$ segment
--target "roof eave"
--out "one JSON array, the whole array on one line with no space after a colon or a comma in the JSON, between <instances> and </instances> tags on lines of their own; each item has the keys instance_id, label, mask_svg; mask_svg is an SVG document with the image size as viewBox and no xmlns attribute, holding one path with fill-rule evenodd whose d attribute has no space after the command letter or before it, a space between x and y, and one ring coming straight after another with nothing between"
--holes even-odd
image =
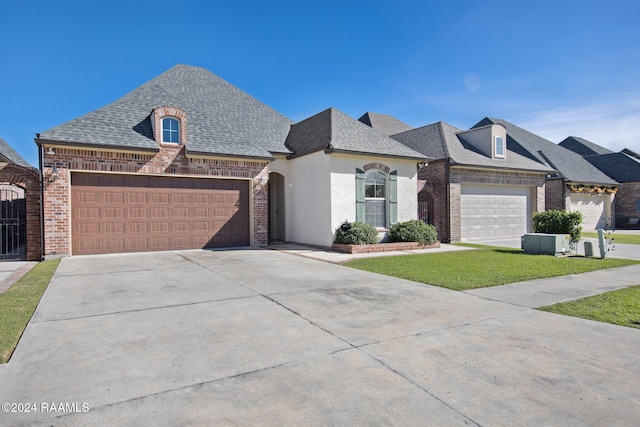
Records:
<instances>
[{"instance_id":1,"label":"roof eave","mask_svg":"<svg viewBox=\"0 0 640 427\"><path fill-rule=\"evenodd\" d=\"M108 149L112 150L139 151L158 152L160 147L140 147L120 145L95 143L64 140L56 140L40 138L35 138L34 141L38 146L47 145L68 146L76 148L98 148L107 150Z\"/></svg>"},{"instance_id":2,"label":"roof eave","mask_svg":"<svg viewBox=\"0 0 640 427\"><path fill-rule=\"evenodd\" d=\"M454 159L449 157L451 161L450 165L454 167L459 167L481 169L491 169L506 170L522 172L526 172L544 175L559 173L554 169L543 170L537 169L533 169L517 167L510 166L490 165L484 165L461 163L457 163Z\"/></svg>"},{"instance_id":3,"label":"roof eave","mask_svg":"<svg viewBox=\"0 0 640 427\"><path fill-rule=\"evenodd\" d=\"M378 153L358 151L353 150L337 149L333 147L328 147L324 149L325 154L337 153L358 155L377 156L394 158L410 160L414 160L420 162L429 162L435 159L429 157L423 156L410 156Z\"/></svg>"},{"instance_id":4,"label":"roof eave","mask_svg":"<svg viewBox=\"0 0 640 427\"><path fill-rule=\"evenodd\" d=\"M237 154L225 153L209 152L189 150L187 146L186 154L189 158L189 156L194 157L196 156L211 157L238 158L245 159L257 160L262 161L272 161L276 158L272 156L261 156L257 155Z\"/></svg>"}]
</instances>

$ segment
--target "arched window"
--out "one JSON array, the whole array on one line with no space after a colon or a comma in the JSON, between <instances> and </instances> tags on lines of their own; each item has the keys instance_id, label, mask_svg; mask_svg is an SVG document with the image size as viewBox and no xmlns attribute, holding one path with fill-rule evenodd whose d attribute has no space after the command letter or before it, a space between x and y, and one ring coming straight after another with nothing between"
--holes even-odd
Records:
<instances>
[{"instance_id":1,"label":"arched window","mask_svg":"<svg viewBox=\"0 0 640 427\"><path fill-rule=\"evenodd\" d=\"M397 223L398 213L397 186L397 171L391 171L387 173L378 169L370 169L366 171L356 168L355 179L356 177L356 221L367 223L377 228L387 228Z\"/></svg>"},{"instance_id":2,"label":"arched window","mask_svg":"<svg viewBox=\"0 0 640 427\"><path fill-rule=\"evenodd\" d=\"M171 117L166 117L162 119L162 142L167 143L173 143L180 144L180 122L178 119Z\"/></svg>"}]
</instances>

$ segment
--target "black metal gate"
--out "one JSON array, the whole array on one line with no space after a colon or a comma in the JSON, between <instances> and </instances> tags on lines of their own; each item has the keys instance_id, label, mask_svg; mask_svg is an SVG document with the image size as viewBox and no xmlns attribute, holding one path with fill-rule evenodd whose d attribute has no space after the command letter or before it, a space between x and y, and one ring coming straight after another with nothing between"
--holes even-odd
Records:
<instances>
[{"instance_id":1,"label":"black metal gate","mask_svg":"<svg viewBox=\"0 0 640 427\"><path fill-rule=\"evenodd\" d=\"M17 260L26 258L26 207L25 192L23 188L9 184L0 184L0 260Z\"/></svg>"}]
</instances>

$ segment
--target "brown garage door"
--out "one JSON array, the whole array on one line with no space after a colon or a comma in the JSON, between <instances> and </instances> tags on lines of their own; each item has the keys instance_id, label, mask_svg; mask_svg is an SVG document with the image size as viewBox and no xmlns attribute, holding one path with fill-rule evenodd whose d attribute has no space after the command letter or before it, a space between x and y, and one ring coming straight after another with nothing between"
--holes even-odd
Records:
<instances>
[{"instance_id":1,"label":"brown garage door","mask_svg":"<svg viewBox=\"0 0 640 427\"><path fill-rule=\"evenodd\" d=\"M249 245L249 188L248 181L204 178L186 178L105 174L73 173L71 189L72 215L72 253L76 255L223 247Z\"/></svg>"}]
</instances>

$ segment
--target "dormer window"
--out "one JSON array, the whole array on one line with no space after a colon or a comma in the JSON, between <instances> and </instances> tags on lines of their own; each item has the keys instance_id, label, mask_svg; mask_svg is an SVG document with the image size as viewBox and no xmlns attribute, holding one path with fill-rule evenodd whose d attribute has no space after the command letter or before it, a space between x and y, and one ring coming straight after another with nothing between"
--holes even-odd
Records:
<instances>
[{"instance_id":1,"label":"dormer window","mask_svg":"<svg viewBox=\"0 0 640 427\"><path fill-rule=\"evenodd\" d=\"M162 119L162 143L171 143L180 144L180 122L178 119L171 117L166 117Z\"/></svg>"},{"instance_id":2,"label":"dormer window","mask_svg":"<svg viewBox=\"0 0 640 427\"><path fill-rule=\"evenodd\" d=\"M171 145L184 146L187 142L187 116L185 112L178 107L168 106L161 106L153 109L150 116L153 135L154 140L160 145Z\"/></svg>"},{"instance_id":3,"label":"dormer window","mask_svg":"<svg viewBox=\"0 0 640 427\"><path fill-rule=\"evenodd\" d=\"M494 141L494 157L499 158L504 158L505 156L505 142L504 137L500 136L495 136Z\"/></svg>"}]
</instances>

